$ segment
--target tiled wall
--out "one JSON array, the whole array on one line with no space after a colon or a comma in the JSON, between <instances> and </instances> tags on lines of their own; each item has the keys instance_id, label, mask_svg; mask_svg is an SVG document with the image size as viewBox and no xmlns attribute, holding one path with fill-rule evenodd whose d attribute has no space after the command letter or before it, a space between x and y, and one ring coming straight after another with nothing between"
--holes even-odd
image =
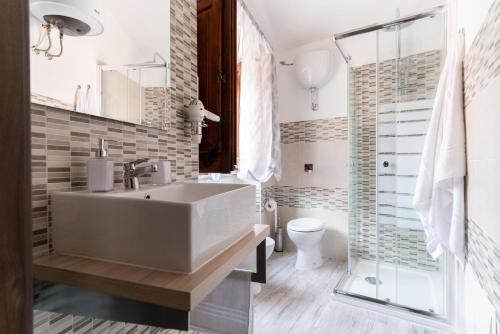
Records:
<instances>
[{"instance_id":1,"label":"tiled wall","mask_svg":"<svg viewBox=\"0 0 500 334\"><path fill-rule=\"evenodd\" d=\"M347 140L347 117L336 117L334 118L313 120L284 123L280 123L281 144L290 144L302 142L309 143L338 140Z\"/></svg>"},{"instance_id":2,"label":"tiled wall","mask_svg":"<svg viewBox=\"0 0 500 334\"><path fill-rule=\"evenodd\" d=\"M144 114L143 123L149 126L153 126L157 128L168 129L171 125L169 105L170 105L169 99L169 95L167 89L160 87L145 87L144 90Z\"/></svg>"},{"instance_id":3,"label":"tiled wall","mask_svg":"<svg viewBox=\"0 0 500 334\"><path fill-rule=\"evenodd\" d=\"M500 137L498 129L500 125L500 114L499 110L500 98L500 0L495 0L492 5L484 22L469 49L464 60L464 79L467 149L467 209L468 231L468 261L479 282L480 286L484 289L491 303L496 310L497 319L500 319L500 243L500 206L498 205L500 196L500 179L499 175L500 165Z\"/></svg>"},{"instance_id":4,"label":"tiled wall","mask_svg":"<svg viewBox=\"0 0 500 334\"><path fill-rule=\"evenodd\" d=\"M332 189L316 187L283 186L282 186L270 186L263 189L262 201L269 197L273 197L277 201L278 206L308 209L319 208L332 211L340 210L341 211L347 211L347 188L340 188Z\"/></svg>"},{"instance_id":5,"label":"tiled wall","mask_svg":"<svg viewBox=\"0 0 500 334\"><path fill-rule=\"evenodd\" d=\"M439 270L439 263L433 260L427 253L424 240L424 234L415 214L404 219L399 216L411 214L411 197L416 179L416 172L426 130L431 107L440 73L441 55L439 49L402 58L400 62L400 85L398 100L396 105L396 60L389 60L379 63L378 86L376 80L376 64L369 64L355 68L351 76L354 93L350 106L353 110L351 116L352 146L350 152L353 164L350 171L352 209L349 228L351 253L360 258L375 260L378 251L379 258L384 262L397 263L411 267L428 270ZM389 161L391 166L398 165L397 172L388 168L377 170L377 158L380 166L383 161ZM403 165L411 165L414 170L410 172L402 172ZM377 87L378 89L378 118L377 115ZM377 231L377 214L379 221L379 227ZM404 202L410 202L406 205L399 205ZM402 221L407 226L400 226ZM398 226L395 226L397 216ZM379 236L377 244L377 232Z\"/></svg>"},{"instance_id":6,"label":"tiled wall","mask_svg":"<svg viewBox=\"0 0 500 334\"><path fill-rule=\"evenodd\" d=\"M325 223L325 235L322 241L323 255L327 257L342 260L346 260L347 240L347 141L347 117L339 117L283 123L280 124L283 161L283 177L281 181L275 184L262 186L262 201L271 196L277 201L279 218L284 228L289 220L301 217L312 217L322 219ZM306 173L303 166L312 162L314 169L312 173ZM288 238L285 242L285 248L291 250L295 248L293 244Z\"/></svg>"},{"instance_id":7,"label":"tiled wall","mask_svg":"<svg viewBox=\"0 0 500 334\"><path fill-rule=\"evenodd\" d=\"M169 91L170 104L169 108L171 124L167 130L163 131L104 119L99 117L76 114L54 108L32 104L33 174L33 249L35 256L50 251L50 230L50 193L60 190L80 190L86 188L85 165L97 143L97 138L102 137L116 141L109 144L110 157L115 160L115 183L118 187L121 183L121 163L142 157L149 157L153 159L166 159L171 161L174 180L197 178L198 172L198 146L191 143L182 111L182 106L197 95L196 0L171 0L171 56L172 86ZM60 314L35 311L34 332L55 334L66 333L176 333L178 331L161 331L160 329Z\"/></svg>"}]
</instances>

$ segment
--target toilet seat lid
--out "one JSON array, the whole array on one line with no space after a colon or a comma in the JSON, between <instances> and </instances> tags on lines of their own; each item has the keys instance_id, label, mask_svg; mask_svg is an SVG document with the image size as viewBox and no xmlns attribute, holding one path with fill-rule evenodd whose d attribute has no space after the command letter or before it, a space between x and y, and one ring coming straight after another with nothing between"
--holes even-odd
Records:
<instances>
[{"instance_id":1,"label":"toilet seat lid","mask_svg":"<svg viewBox=\"0 0 500 334\"><path fill-rule=\"evenodd\" d=\"M321 220L313 218L298 218L300 219L295 219L290 221L287 226L288 229L299 232L310 232L319 231L323 229L324 228L324 224Z\"/></svg>"}]
</instances>

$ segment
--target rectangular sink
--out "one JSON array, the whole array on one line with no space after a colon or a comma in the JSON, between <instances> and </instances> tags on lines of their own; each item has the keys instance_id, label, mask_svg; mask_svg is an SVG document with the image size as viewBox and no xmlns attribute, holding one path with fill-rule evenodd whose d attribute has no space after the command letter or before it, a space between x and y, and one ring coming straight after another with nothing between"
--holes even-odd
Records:
<instances>
[{"instance_id":1,"label":"rectangular sink","mask_svg":"<svg viewBox=\"0 0 500 334\"><path fill-rule=\"evenodd\" d=\"M104 193L78 192L60 192L52 195L52 233L54 249L59 252L184 273L192 273L251 231L256 222L255 201L255 186L242 184L175 183L164 186L149 186L137 191L132 190Z\"/></svg>"}]
</instances>

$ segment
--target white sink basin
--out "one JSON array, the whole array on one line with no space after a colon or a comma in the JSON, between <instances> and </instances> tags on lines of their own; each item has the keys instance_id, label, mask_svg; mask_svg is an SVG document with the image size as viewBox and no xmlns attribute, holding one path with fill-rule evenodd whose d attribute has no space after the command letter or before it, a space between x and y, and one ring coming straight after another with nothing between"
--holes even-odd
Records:
<instances>
[{"instance_id":1,"label":"white sink basin","mask_svg":"<svg viewBox=\"0 0 500 334\"><path fill-rule=\"evenodd\" d=\"M193 272L251 231L256 222L255 203L255 189L254 185L231 184L175 183L168 186L150 187L135 191L116 191L108 193L74 192L56 193L52 195L52 232L54 249L59 252L120 262L166 270L187 273Z\"/></svg>"}]
</instances>

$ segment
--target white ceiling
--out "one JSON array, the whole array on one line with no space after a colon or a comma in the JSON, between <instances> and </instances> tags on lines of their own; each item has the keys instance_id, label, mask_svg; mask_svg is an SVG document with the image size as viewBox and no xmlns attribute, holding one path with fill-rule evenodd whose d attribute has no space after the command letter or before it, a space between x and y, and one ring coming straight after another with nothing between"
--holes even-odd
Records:
<instances>
[{"instance_id":1,"label":"white ceiling","mask_svg":"<svg viewBox=\"0 0 500 334\"><path fill-rule=\"evenodd\" d=\"M384 22L395 17L396 8L400 8L401 15L412 14L433 7L444 4L446 0L243 0L276 52L290 49L314 41L331 37L334 33L338 33L371 24Z\"/></svg>"},{"instance_id":2,"label":"white ceiling","mask_svg":"<svg viewBox=\"0 0 500 334\"><path fill-rule=\"evenodd\" d=\"M146 6L143 1L131 0L107 0L102 2L103 10L103 20L106 34L106 27L108 23L117 25L133 42L137 50L141 50L142 55L141 59L136 59L135 62L142 62L152 60L154 51L160 53L165 59L169 60L170 50L170 5L169 1L161 0L148 0Z\"/></svg>"}]
</instances>

